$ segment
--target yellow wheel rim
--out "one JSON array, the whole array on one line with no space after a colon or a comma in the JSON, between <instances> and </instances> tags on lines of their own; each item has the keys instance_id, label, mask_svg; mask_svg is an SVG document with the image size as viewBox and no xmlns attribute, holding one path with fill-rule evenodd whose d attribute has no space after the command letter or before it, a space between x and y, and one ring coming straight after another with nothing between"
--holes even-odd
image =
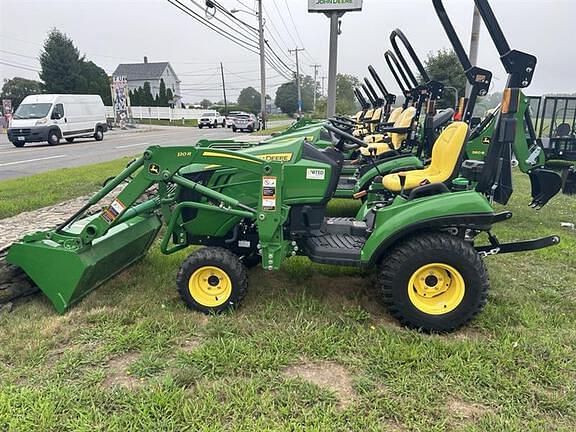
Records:
<instances>
[{"instance_id":1,"label":"yellow wheel rim","mask_svg":"<svg viewBox=\"0 0 576 432\"><path fill-rule=\"evenodd\" d=\"M461 273L451 266L441 263L433 263L421 267L413 273L408 285L408 294L411 302L420 311L430 315L442 315L450 312L457 308L461 303L465 293L465 283Z\"/></svg>"},{"instance_id":2,"label":"yellow wheel rim","mask_svg":"<svg viewBox=\"0 0 576 432\"><path fill-rule=\"evenodd\" d=\"M209 266L205 266L196 270L191 276L189 280L189 292L193 299L199 304L206 307L217 307L222 305L227 302L232 292L232 283L227 273L218 267Z\"/></svg>"}]
</instances>

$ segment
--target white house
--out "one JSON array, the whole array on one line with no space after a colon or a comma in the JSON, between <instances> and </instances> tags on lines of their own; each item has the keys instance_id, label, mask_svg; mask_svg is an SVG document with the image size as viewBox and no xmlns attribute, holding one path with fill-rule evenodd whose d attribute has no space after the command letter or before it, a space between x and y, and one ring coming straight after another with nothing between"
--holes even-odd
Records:
<instances>
[{"instance_id":1,"label":"white house","mask_svg":"<svg viewBox=\"0 0 576 432\"><path fill-rule=\"evenodd\" d=\"M145 55L143 63L125 64L119 64L113 74L114 77L119 76L126 77L127 81L128 89L133 91L139 87L143 87L145 82L149 82L151 88L151 92L154 97L159 93L160 87L160 80L163 79L167 90L170 87L175 98L179 99L181 94L180 84L181 82L169 62L158 62L152 63L148 62L148 59Z\"/></svg>"}]
</instances>

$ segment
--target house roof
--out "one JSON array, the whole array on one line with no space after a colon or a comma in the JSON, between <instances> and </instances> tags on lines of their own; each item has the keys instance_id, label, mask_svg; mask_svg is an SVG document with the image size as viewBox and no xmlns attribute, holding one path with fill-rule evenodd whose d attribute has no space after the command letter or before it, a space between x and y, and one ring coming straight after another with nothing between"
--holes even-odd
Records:
<instances>
[{"instance_id":1,"label":"house roof","mask_svg":"<svg viewBox=\"0 0 576 432\"><path fill-rule=\"evenodd\" d=\"M155 63L147 63L125 64L119 64L112 76L126 76L128 81L135 80L147 80L160 79L166 68L169 67L174 74L173 70L168 62L159 62Z\"/></svg>"}]
</instances>

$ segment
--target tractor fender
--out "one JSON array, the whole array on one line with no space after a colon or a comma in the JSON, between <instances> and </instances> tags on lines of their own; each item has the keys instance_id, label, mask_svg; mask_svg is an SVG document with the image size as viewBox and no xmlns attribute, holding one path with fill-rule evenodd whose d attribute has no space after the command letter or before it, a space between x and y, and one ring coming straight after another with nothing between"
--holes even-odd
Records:
<instances>
[{"instance_id":1,"label":"tractor fender","mask_svg":"<svg viewBox=\"0 0 576 432\"><path fill-rule=\"evenodd\" d=\"M455 227L472 228L484 231L489 230L494 222L496 216L491 206L484 196L474 191L447 193L409 200L398 196L390 206L377 209L373 232L367 240L362 250L361 259L364 266L373 266L378 264L389 249L401 240L418 232Z\"/></svg>"}]
</instances>

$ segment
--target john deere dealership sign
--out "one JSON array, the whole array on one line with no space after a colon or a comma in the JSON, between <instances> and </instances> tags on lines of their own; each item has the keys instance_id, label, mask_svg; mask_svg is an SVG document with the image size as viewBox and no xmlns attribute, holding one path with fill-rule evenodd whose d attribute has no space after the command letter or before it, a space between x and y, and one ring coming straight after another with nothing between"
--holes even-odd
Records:
<instances>
[{"instance_id":1,"label":"john deere dealership sign","mask_svg":"<svg viewBox=\"0 0 576 432\"><path fill-rule=\"evenodd\" d=\"M362 0L308 0L309 6L308 5L309 12L316 12L339 11L360 11L362 8Z\"/></svg>"}]
</instances>

